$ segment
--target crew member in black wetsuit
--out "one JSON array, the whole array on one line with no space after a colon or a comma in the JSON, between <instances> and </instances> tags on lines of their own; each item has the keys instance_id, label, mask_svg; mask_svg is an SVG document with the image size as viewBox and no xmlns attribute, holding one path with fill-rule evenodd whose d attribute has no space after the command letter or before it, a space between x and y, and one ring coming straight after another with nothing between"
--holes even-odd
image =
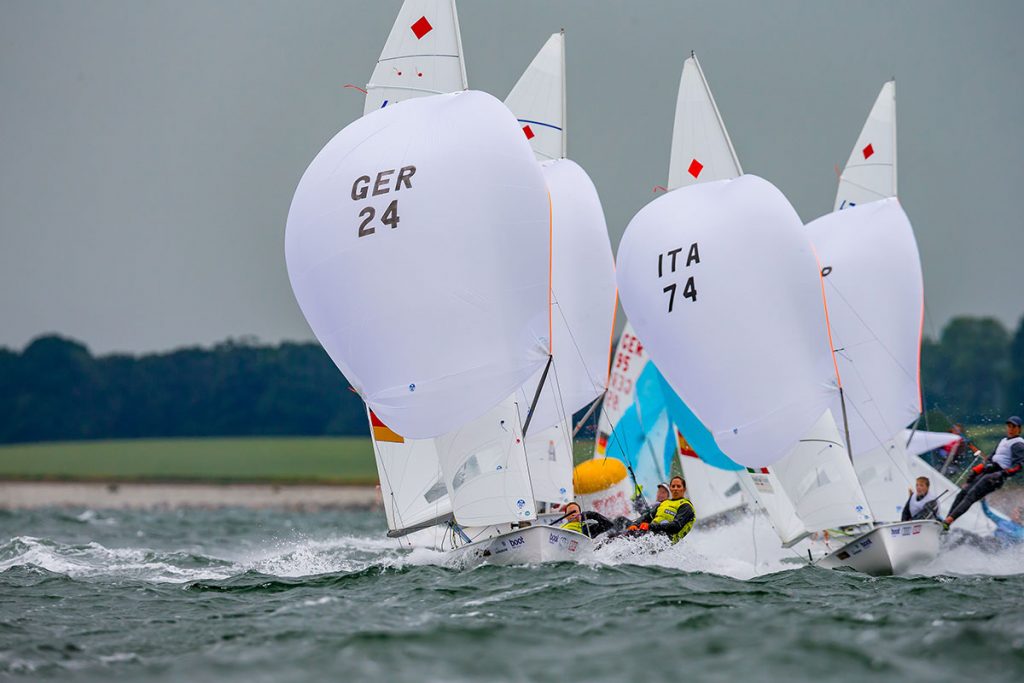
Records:
<instances>
[{"instance_id":1,"label":"crew member in black wetsuit","mask_svg":"<svg viewBox=\"0 0 1024 683\"><path fill-rule=\"evenodd\" d=\"M975 466L963 489L957 496L949 513L944 523L947 528L976 502L1002 486L1007 478L1019 472L1024 464L1024 438L1021 438L1021 417L1013 416L1006 421L1007 437L1000 441L991 457L987 461ZM975 456L985 458L980 450L975 450Z\"/></svg>"}]
</instances>

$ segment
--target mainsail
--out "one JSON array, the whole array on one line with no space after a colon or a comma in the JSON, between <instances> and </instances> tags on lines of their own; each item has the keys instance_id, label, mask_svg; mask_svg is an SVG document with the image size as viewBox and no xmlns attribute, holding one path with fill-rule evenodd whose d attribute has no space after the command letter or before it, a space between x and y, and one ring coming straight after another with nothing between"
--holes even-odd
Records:
<instances>
[{"instance_id":1,"label":"mainsail","mask_svg":"<svg viewBox=\"0 0 1024 683\"><path fill-rule=\"evenodd\" d=\"M872 108L841 175L835 201L834 211L890 197L897 196L896 111L895 80L884 84Z\"/></svg>"},{"instance_id":2,"label":"mainsail","mask_svg":"<svg viewBox=\"0 0 1024 683\"><path fill-rule=\"evenodd\" d=\"M651 356L672 387L710 432L721 450L732 460L752 468L767 465L787 454L827 409L837 388L837 377L828 335L819 268L800 219L784 196L773 185L753 175L733 180L699 184L670 192L642 208L626 229L618 253L618 279L622 304Z\"/></svg>"},{"instance_id":3,"label":"mainsail","mask_svg":"<svg viewBox=\"0 0 1024 683\"><path fill-rule=\"evenodd\" d=\"M525 136L530 142L539 161L565 158L567 146L565 126L566 115L564 31L551 35L507 97L505 103L517 116Z\"/></svg>"},{"instance_id":4,"label":"mainsail","mask_svg":"<svg viewBox=\"0 0 1024 683\"><path fill-rule=\"evenodd\" d=\"M734 178L743 174L742 169L708 84L695 54L691 53L691 57L685 60L680 80L673 130L668 183L669 190L702 182Z\"/></svg>"},{"instance_id":5,"label":"mainsail","mask_svg":"<svg viewBox=\"0 0 1024 683\"><path fill-rule=\"evenodd\" d=\"M550 207L546 183L512 114L498 101L484 93L470 92L421 98L355 121L331 140L310 165L299 184L289 213L285 247L289 275L295 295L314 333L346 377L380 419L404 438L435 437L488 412L546 364L549 353L549 279Z\"/></svg>"},{"instance_id":6,"label":"mainsail","mask_svg":"<svg viewBox=\"0 0 1024 683\"><path fill-rule=\"evenodd\" d=\"M405 0L366 88L364 115L397 102L429 95L462 91L468 88L462 50L460 30L454 0Z\"/></svg>"}]
</instances>

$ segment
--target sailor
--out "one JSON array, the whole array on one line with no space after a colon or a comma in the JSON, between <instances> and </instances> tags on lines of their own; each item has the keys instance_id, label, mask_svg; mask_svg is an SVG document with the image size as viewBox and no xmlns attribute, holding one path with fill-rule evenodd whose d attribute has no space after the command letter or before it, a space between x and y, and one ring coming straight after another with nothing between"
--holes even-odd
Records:
<instances>
[{"instance_id":1,"label":"sailor","mask_svg":"<svg viewBox=\"0 0 1024 683\"><path fill-rule=\"evenodd\" d=\"M667 535L674 545L685 537L692 528L695 521L695 513L692 503L685 497L686 489L685 480L680 476L674 476L669 483L670 497L659 504L656 509L641 519L639 525L629 528L635 533L651 533Z\"/></svg>"},{"instance_id":2,"label":"sailor","mask_svg":"<svg viewBox=\"0 0 1024 683\"><path fill-rule=\"evenodd\" d=\"M957 496L945 521L947 528L976 502L1002 486L1007 478L1019 472L1024 464L1024 438L1021 438L1021 417L1013 416L1006 421L1007 437L999 442L993 454L987 461L975 466L963 489ZM983 453L979 450L974 450L975 456L984 459Z\"/></svg>"},{"instance_id":3,"label":"sailor","mask_svg":"<svg viewBox=\"0 0 1024 683\"><path fill-rule=\"evenodd\" d=\"M617 523L594 511L581 512L581 506L575 502L570 502L564 506L566 522L560 528L583 534L591 538L595 537L617 527Z\"/></svg>"},{"instance_id":4,"label":"sailor","mask_svg":"<svg viewBox=\"0 0 1024 683\"><path fill-rule=\"evenodd\" d=\"M1024 506L1018 506L1012 515L1007 517L991 509L984 499L981 503L984 514L996 524L996 529L993 535L1001 547L1005 547L1024 543Z\"/></svg>"},{"instance_id":5,"label":"sailor","mask_svg":"<svg viewBox=\"0 0 1024 683\"><path fill-rule=\"evenodd\" d=\"M656 499L655 506L659 505L670 497L670 491L669 484L665 482L658 482L656 493Z\"/></svg>"},{"instance_id":6,"label":"sailor","mask_svg":"<svg viewBox=\"0 0 1024 683\"><path fill-rule=\"evenodd\" d=\"M908 490L909 496L903 507L902 517L901 521L932 519L938 519L938 498L930 493L930 480L924 476L919 476L915 482L915 490Z\"/></svg>"},{"instance_id":7,"label":"sailor","mask_svg":"<svg viewBox=\"0 0 1024 683\"><path fill-rule=\"evenodd\" d=\"M565 515L564 516L565 522L560 528L578 533L583 533L582 522L581 508L579 504L573 501L564 506Z\"/></svg>"}]
</instances>

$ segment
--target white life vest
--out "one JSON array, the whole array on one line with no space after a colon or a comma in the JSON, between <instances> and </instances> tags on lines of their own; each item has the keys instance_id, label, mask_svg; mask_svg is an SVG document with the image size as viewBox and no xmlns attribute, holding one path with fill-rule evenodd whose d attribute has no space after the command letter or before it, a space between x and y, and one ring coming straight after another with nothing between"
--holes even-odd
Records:
<instances>
[{"instance_id":1,"label":"white life vest","mask_svg":"<svg viewBox=\"0 0 1024 683\"><path fill-rule=\"evenodd\" d=\"M1009 469L1012 465L1012 447L1017 443L1024 443L1024 438L1019 436L1012 438L1003 438L999 443L992 457L992 461L1003 469Z\"/></svg>"},{"instance_id":2,"label":"white life vest","mask_svg":"<svg viewBox=\"0 0 1024 683\"><path fill-rule=\"evenodd\" d=\"M919 500L916 493L912 493L910 496L908 506L912 517L916 517L925 507L929 503L936 499L936 495L929 491L924 497Z\"/></svg>"}]
</instances>

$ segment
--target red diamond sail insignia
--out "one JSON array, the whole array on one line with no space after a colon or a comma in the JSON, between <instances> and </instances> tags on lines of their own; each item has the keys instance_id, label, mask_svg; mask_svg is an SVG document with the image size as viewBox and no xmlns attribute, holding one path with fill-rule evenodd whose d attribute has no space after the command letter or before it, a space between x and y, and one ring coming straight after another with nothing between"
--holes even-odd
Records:
<instances>
[{"instance_id":1,"label":"red diamond sail insignia","mask_svg":"<svg viewBox=\"0 0 1024 683\"><path fill-rule=\"evenodd\" d=\"M863 148L862 153L865 160L871 157L874 153L872 144L868 144L867 146Z\"/></svg>"},{"instance_id":2,"label":"red diamond sail insignia","mask_svg":"<svg viewBox=\"0 0 1024 683\"><path fill-rule=\"evenodd\" d=\"M528 140L529 140L536 136L529 125L525 125L522 129L525 135Z\"/></svg>"},{"instance_id":3,"label":"red diamond sail insignia","mask_svg":"<svg viewBox=\"0 0 1024 683\"><path fill-rule=\"evenodd\" d=\"M411 25L411 29L416 37L418 39L422 39L424 35L430 32L433 28L432 26L425 16L421 16L416 22Z\"/></svg>"},{"instance_id":4,"label":"red diamond sail insignia","mask_svg":"<svg viewBox=\"0 0 1024 683\"><path fill-rule=\"evenodd\" d=\"M697 160L694 158L688 168L688 172L692 177L697 178L700 174L704 166Z\"/></svg>"}]
</instances>

